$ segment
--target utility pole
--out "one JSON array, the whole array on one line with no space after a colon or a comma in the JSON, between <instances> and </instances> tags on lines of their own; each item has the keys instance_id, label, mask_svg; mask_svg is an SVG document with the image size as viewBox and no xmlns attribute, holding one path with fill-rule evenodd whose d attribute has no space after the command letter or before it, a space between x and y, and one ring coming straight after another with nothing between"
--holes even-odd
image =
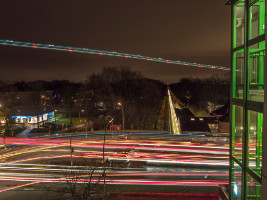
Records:
<instances>
[{"instance_id":1,"label":"utility pole","mask_svg":"<svg viewBox=\"0 0 267 200\"><path fill-rule=\"evenodd\" d=\"M74 148L72 146L72 134L70 137L70 147L71 161L71 167L73 165L72 154L74 152Z\"/></svg>"},{"instance_id":2,"label":"utility pole","mask_svg":"<svg viewBox=\"0 0 267 200\"><path fill-rule=\"evenodd\" d=\"M123 130L123 135L124 133L124 127L125 129L124 124L124 114L123 107L122 103L118 102L118 104L121 108L122 112L122 116Z\"/></svg>"},{"instance_id":3,"label":"utility pole","mask_svg":"<svg viewBox=\"0 0 267 200\"><path fill-rule=\"evenodd\" d=\"M108 125L115 119L110 116L108 116L105 118L105 122L106 122L105 127L104 139L103 144L103 164L105 162L105 158L104 154L105 150L105 141L107 129ZM110 118L112 119L107 122L106 121L107 119Z\"/></svg>"},{"instance_id":4,"label":"utility pole","mask_svg":"<svg viewBox=\"0 0 267 200\"><path fill-rule=\"evenodd\" d=\"M56 114L57 110L54 110L55 123L56 126Z\"/></svg>"},{"instance_id":5,"label":"utility pole","mask_svg":"<svg viewBox=\"0 0 267 200\"><path fill-rule=\"evenodd\" d=\"M49 127L49 134L50 136L50 131L52 124L50 124Z\"/></svg>"}]
</instances>

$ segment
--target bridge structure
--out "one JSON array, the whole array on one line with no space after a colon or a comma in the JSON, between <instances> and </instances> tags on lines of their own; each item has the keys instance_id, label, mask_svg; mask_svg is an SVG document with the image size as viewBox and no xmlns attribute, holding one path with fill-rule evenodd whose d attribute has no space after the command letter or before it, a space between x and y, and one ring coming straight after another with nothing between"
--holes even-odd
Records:
<instances>
[{"instance_id":1,"label":"bridge structure","mask_svg":"<svg viewBox=\"0 0 267 200\"><path fill-rule=\"evenodd\" d=\"M219 70L230 71L230 67L212 65L208 64L203 64L192 62L187 62L183 61L175 60L160 58L146 56L134 54L116 52L112 51L97 50L93 49L77 47L66 46L60 45L50 44L46 44L27 42L18 41L10 40L6 40L0 39L0 45L19 47L24 47L28 48L41 49L55 50L59 51L72 52L90 54L105 56L112 56L126 58L137 59L141 60L159 62L169 64L176 64L182 66L190 66L202 68L219 69Z\"/></svg>"}]
</instances>

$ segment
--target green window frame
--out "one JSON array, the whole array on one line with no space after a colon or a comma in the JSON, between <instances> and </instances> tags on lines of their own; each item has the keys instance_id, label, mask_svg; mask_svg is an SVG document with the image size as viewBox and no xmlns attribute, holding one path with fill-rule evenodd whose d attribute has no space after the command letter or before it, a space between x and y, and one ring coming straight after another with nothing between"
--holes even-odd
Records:
<instances>
[{"instance_id":1,"label":"green window frame","mask_svg":"<svg viewBox=\"0 0 267 200\"><path fill-rule=\"evenodd\" d=\"M233 77L232 84L233 90L232 88L233 95L232 93L233 98L242 99L243 99L244 93L244 71L244 48L233 53L233 65L232 63L233 69Z\"/></svg>"},{"instance_id":2,"label":"green window frame","mask_svg":"<svg viewBox=\"0 0 267 200\"><path fill-rule=\"evenodd\" d=\"M263 114L261 113L249 110L248 113L248 130L249 134L248 141L248 154L247 165L254 174L260 178L261 178L262 160L262 140L263 120Z\"/></svg>"},{"instance_id":3,"label":"green window frame","mask_svg":"<svg viewBox=\"0 0 267 200\"><path fill-rule=\"evenodd\" d=\"M263 35L265 32L265 1L256 1L255 3L251 4L249 10L250 14L249 27L249 39L252 39L260 35ZM255 13L255 10L258 10L259 13ZM254 18L255 15L258 15L258 17ZM255 23L255 24L253 23L254 21ZM257 8L259 9L254 9ZM255 32L256 30L256 34ZM258 22L257 20L258 19Z\"/></svg>"},{"instance_id":4,"label":"green window frame","mask_svg":"<svg viewBox=\"0 0 267 200\"><path fill-rule=\"evenodd\" d=\"M244 126L243 121L244 111L243 107L238 106L234 105L232 108L232 156L236 159L241 163L242 163L243 159L243 153L244 133Z\"/></svg>"},{"instance_id":5,"label":"green window frame","mask_svg":"<svg viewBox=\"0 0 267 200\"><path fill-rule=\"evenodd\" d=\"M232 23L233 37L233 46L231 47L235 48L239 46L244 45L245 39L245 26L244 28L245 20L245 3L242 1L237 1L234 6L234 10L235 10ZM237 15L237 11L238 9L238 13Z\"/></svg>"}]
</instances>

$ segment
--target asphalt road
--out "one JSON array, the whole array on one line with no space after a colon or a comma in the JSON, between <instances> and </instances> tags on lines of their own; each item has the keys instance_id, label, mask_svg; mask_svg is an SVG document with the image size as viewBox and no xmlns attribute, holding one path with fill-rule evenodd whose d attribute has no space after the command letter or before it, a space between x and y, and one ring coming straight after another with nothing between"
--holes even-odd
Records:
<instances>
[{"instance_id":1,"label":"asphalt road","mask_svg":"<svg viewBox=\"0 0 267 200\"><path fill-rule=\"evenodd\" d=\"M99 178L103 173L103 169L106 170L105 183L112 191L119 192L174 192L211 194L218 192L218 185L228 183L228 154L229 148L226 138L220 138L188 135L184 136L171 135L167 134L142 134L115 135L107 134L106 137L104 158L107 164L104 168L100 166L95 169L92 181L100 184L104 184L104 178ZM103 134L99 133L97 134L80 135L49 138L45 136L41 138L6 138L5 143L6 147L0 148L1 155L0 160L0 199L41 199L46 193L46 200L48 200L48 195L55 199L58 194L57 192L48 192L49 187L57 188L57 185L66 183L66 172L71 172L76 181L83 183L88 182L88 172L93 169L88 167L88 165L94 166L93 162L101 162L103 158ZM71 149L74 150L71 154Z\"/></svg>"}]
</instances>

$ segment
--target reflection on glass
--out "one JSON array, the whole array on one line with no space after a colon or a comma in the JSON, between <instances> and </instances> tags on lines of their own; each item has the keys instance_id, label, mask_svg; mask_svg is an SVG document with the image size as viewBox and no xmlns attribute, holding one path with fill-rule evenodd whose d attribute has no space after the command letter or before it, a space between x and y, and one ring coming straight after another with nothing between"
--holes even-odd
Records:
<instances>
[{"instance_id":1,"label":"reflection on glass","mask_svg":"<svg viewBox=\"0 0 267 200\"><path fill-rule=\"evenodd\" d=\"M245 25L244 20L244 7L240 5L239 5L235 7L236 17L236 46L237 47L244 44L244 23Z\"/></svg>"},{"instance_id":2,"label":"reflection on glass","mask_svg":"<svg viewBox=\"0 0 267 200\"><path fill-rule=\"evenodd\" d=\"M232 181L234 182L231 184L232 188L233 199L236 200L241 200L242 188L242 169L239 165L235 163L234 165L234 169L233 170L234 176Z\"/></svg>"},{"instance_id":3,"label":"reflection on glass","mask_svg":"<svg viewBox=\"0 0 267 200\"><path fill-rule=\"evenodd\" d=\"M244 53L236 53L236 61L235 66L236 64L235 70L236 78L236 82L235 86L233 83L233 87L235 87L236 88L232 91L235 91L235 98L242 99L243 99L243 95L244 81Z\"/></svg>"},{"instance_id":4,"label":"reflection on glass","mask_svg":"<svg viewBox=\"0 0 267 200\"><path fill-rule=\"evenodd\" d=\"M249 167L254 171L260 175L261 174L262 158L262 135L263 119L263 115L262 113L258 113L253 111L249 111L249 157Z\"/></svg>"},{"instance_id":5,"label":"reflection on glass","mask_svg":"<svg viewBox=\"0 0 267 200\"><path fill-rule=\"evenodd\" d=\"M249 49L249 87L248 100L260 102L263 102L264 100L264 63L265 51L263 48L262 50L258 49L253 49L251 46ZM262 44L258 45L260 46L264 45Z\"/></svg>"},{"instance_id":6,"label":"reflection on glass","mask_svg":"<svg viewBox=\"0 0 267 200\"><path fill-rule=\"evenodd\" d=\"M259 14L260 6L252 6L251 11L251 38L254 38L258 36L259 34Z\"/></svg>"},{"instance_id":7,"label":"reflection on glass","mask_svg":"<svg viewBox=\"0 0 267 200\"><path fill-rule=\"evenodd\" d=\"M233 145L233 153L236 158L242 162L242 146L243 142L242 140L244 128L243 123L243 108L238 106L234 106L234 117L233 121L234 125L234 129L233 140L232 139Z\"/></svg>"},{"instance_id":8,"label":"reflection on glass","mask_svg":"<svg viewBox=\"0 0 267 200\"><path fill-rule=\"evenodd\" d=\"M261 198L261 185L254 179L248 174L247 175L247 199L252 200L260 200Z\"/></svg>"}]
</instances>

